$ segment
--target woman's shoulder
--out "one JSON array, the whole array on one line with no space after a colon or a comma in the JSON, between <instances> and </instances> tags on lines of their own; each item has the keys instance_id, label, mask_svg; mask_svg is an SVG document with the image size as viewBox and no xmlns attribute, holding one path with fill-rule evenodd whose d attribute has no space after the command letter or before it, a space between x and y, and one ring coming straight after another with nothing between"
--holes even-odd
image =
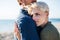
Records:
<instances>
[{"instance_id":1,"label":"woman's shoulder","mask_svg":"<svg viewBox=\"0 0 60 40\"><path fill-rule=\"evenodd\" d=\"M33 19L29 16L25 15L19 15L21 16L17 17L16 21L15 19L16 23L18 23L18 24L22 22L22 23L26 22L24 23L34 23Z\"/></svg>"}]
</instances>

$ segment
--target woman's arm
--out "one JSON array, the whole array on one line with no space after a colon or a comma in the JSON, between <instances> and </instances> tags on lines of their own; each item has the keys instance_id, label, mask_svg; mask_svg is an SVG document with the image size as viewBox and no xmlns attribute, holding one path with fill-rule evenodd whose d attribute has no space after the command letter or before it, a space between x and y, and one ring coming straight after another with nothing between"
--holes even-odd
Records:
<instances>
[{"instance_id":1,"label":"woman's arm","mask_svg":"<svg viewBox=\"0 0 60 40\"><path fill-rule=\"evenodd\" d=\"M21 40L21 37L20 32L19 32L17 23L15 23L14 26L14 33L18 40Z\"/></svg>"}]
</instances>

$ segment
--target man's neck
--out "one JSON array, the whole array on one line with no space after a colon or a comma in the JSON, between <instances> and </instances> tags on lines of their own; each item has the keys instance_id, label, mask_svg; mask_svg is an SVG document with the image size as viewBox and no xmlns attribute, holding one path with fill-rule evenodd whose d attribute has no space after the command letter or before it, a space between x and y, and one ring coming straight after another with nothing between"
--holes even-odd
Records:
<instances>
[{"instance_id":1,"label":"man's neck","mask_svg":"<svg viewBox=\"0 0 60 40\"><path fill-rule=\"evenodd\" d=\"M41 26L43 29L45 26L48 22L49 21L45 21Z\"/></svg>"}]
</instances>

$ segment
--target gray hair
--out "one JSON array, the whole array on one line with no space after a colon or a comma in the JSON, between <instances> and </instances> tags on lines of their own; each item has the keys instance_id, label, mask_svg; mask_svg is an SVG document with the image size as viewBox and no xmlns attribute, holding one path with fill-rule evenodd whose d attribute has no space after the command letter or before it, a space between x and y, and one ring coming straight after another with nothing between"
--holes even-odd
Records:
<instances>
[{"instance_id":1,"label":"gray hair","mask_svg":"<svg viewBox=\"0 0 60 40\"><path fill-rule=\"evenodd\" d=\"M32 3L31 7L33 8L37 8L43 11L45 11L49 12L49 8L47 4L44 2L34 2L36 3Z\"/></svg>"}]
</instances>

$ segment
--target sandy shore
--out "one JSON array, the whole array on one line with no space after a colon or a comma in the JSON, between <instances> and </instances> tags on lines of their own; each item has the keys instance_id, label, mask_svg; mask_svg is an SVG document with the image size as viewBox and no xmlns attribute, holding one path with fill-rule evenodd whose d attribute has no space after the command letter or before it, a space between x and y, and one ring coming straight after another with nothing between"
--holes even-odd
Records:
<instances>
[{"instance_id":1,"label":"sandy shore","mask_svg":"<svg viewBox=\"0 0 60 40\"><path fill-rule=\"evenodd\" d=\"M14 40L14 37L13 32L8 33L4 32L6 33L0 33L0 40Z\"/></svg>"}]
</instances>

